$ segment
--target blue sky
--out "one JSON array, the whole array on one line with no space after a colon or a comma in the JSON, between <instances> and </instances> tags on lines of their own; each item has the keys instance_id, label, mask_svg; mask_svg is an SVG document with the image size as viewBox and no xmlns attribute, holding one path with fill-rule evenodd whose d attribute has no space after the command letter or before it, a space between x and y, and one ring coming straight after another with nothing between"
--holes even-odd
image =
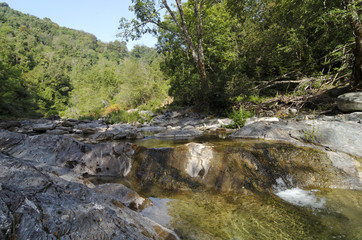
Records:
<instances>
[{"instance_id":1,"label":"blue sky","mask_svg":"<svg viewBox=\"0 0 362 240\"><path fill-rule=\"evenodd\" d=\"M0 0L0 2L5 2L13 9L42 18L46 17L49 18L58 25L83 31L94 34L98 39L104 42L107 42L122 39L115 37L118 32L119 21L121 17L126 17L128 20L134 18L133 13L128 10L131 0L58 0ZM148 34L135 43L130 41L127 45L130 50L136 43L152 47L156 44L157 40Z\"/></svg>"}]
</instances>

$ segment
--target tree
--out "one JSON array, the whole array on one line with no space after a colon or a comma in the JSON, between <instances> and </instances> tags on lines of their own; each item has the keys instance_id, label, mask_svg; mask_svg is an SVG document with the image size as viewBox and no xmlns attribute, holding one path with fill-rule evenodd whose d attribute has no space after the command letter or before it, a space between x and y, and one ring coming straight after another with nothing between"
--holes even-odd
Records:
<instances>
[{"instance_id":1,"label":"tree","mask_svg":"<svg viewBox=\"0 0 362 240\"><path fill-rule=\"evenodd\" d=\"M351 86L354 88L362 88L362 26L360 17L361 15L362 9L361 11L362 5L361 1L349 0L344 0L346 8L349 13L349 16L351 25L355 39L355 44L356 44L354 53L355 57L352 73L351 80Z\"/></svg>"},{"instance_id":2,"label":"tree","mask_svg":"<svg viewBox=\"0 0 362 240\"><path fill-rule=\"evenodd\" d=\"M145 33L157 33L157 27L174 33L175 35L179 35L185 42L191 53L193 62L198 72L200 80L201 93L200 104L208 108L209 93L210 87L207 72L205 65L205 59L203 41L203 9L205 4L205 0L193 0L194 12L195 29L196 33L196 39L193 38L189 28L189 23L186 18L181 0L175 0L177 11L177 13L172 10L167 0L162 0L162 4L156 10L156 2L151 0L132 0L133 4L134 4L130 9L134 11L138 20L133 20L129 22L124 18L121 19L120 24L120 29L123 31L118 35L128 40L129 38L136 39ZM176 25L179 31L174 31L169 28L161 21L160 14L160 9L166 9L171 18ZM150 27L149 24L156 26L156 27Z\"/></svg>"}]
</instances>

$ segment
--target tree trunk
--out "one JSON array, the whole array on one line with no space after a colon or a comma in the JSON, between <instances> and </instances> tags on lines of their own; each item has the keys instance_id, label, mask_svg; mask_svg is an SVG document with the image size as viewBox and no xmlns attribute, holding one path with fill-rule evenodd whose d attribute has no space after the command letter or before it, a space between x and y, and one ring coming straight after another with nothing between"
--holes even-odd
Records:
<instances>
[{"instance_id":1,"label":"tree trunk","mask_svg":"<svg viewBox=\"0 0 362 240\"><path fill-rule=\"evenodd\" d=\"M351 81L351 86L353 89L362 88L362 26L358 11L355 4L356 4L354 0L346 0L347 9L350 11L351 17L351 24L355 38L355 41L356 45L354 54L355 58L352 72Z\"/></svg>"},{"instance_id":2,"label":"tree trunk","mask_svg":"<svg viewBox=\"0 0 362 240\"><path fill-rule=\"evenodd\" d=\"M207 108L204 110L208 111L209 103L209 91L210 87L209 85L207 73L205 65L205 61L203 45L203 37L202 32L203 24L202 15L202 11L205 0L201 0L201 3L199 4L198 0L194 0L194 12L197 24L196 23L197 41L197 49L195 46L194 42L188 29L188 27L182 7L181 0L175 0L178 11L180 15L181 21L178 21L175 15L172 11L167 2L167 0L162 0L165 7L178 27L181 31L184 39L188 46L191 52L195 66L198 72L200 79L200 84L201 88L200 95L201 105Z\"/></svg>"}]
</instances>

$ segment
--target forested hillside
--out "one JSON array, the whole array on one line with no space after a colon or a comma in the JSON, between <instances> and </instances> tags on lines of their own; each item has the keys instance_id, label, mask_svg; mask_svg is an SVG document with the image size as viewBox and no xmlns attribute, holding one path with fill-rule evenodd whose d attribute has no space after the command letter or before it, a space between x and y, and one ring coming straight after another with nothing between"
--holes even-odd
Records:
<instances>
[{"instance_id":1,"label":"forested hillside","mask_svg":"<svg viewBox=\"0 0 362 240\"><path fill-rule=\"evenodd\" d=\"M57 115L75 117L100 114L108 109L127 109L142 106L149 108L156 107L167 97L168 85L159 67L162 58L155 49L137 45L132 51L128 51L125 42L116 41L108 43L99 42L95 36L81 31L60 27L49 19L42 19L13 10L5 3L0 3L0 116L5 117L9 116L22 117Z\"/></svg>"}]
</instances>

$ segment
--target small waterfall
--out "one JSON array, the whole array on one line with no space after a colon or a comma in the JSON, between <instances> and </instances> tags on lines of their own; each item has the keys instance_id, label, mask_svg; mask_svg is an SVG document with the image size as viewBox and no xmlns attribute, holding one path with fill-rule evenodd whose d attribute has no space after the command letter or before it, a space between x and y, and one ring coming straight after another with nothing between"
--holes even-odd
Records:
<instances>
[{"instance_id":1,"label":"small waterfall","mask_svg":"<svg viewBox=\"0 0 362 240\"><path fill-rule=\"evenodd\" d=\"M294 205L302 207L309 207L315 209L319 209L324 208L324 207L326 203L326 199L324 198L320 198L315 195L316 190L311 190L307 191L299 188L298 187L292 188L287 188L287 184L285 182L282 178L277 178L279 179L276 179L277 184L274 187L274 189L275 195L284 200Z\"/></svg>"}]
</instances>

